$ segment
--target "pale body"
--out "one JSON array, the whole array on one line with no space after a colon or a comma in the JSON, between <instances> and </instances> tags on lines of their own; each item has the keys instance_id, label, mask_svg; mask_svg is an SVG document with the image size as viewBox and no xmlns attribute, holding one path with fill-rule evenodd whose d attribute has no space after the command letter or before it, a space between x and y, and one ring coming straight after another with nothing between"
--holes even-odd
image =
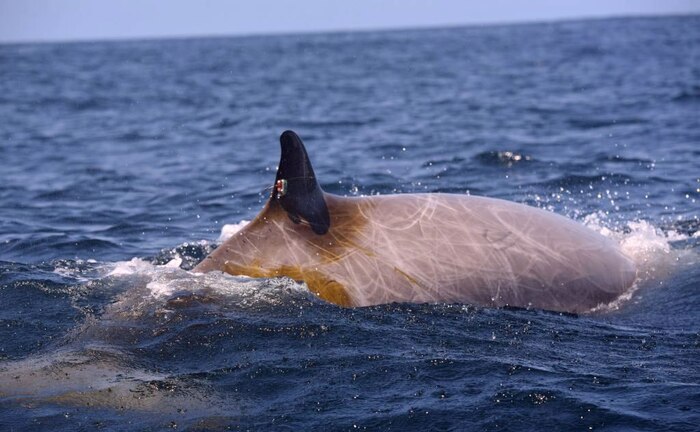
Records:
<instances>
[{"instance_id":1,"label":"pale body","mask_svg":"<svg viewBox=\"0 0 700 432\"><path fill-rule=\"evenodd\" d=\"M294 223L272 197L255 220L219 247L194 270L203 272L217 270L256 277L288 276L306 282L310 290L326 300L345 306L364 306L395 302L465 303L486 306L529 307L568 312L585 312L615 299L633 284L636 274L635 267L614 242L571 220L547 211L498 199L447 194L411 194L348 198L322 193L330 214L330 229L323 235L315 234L306 223Z\"/></svg>"}]
</instances>

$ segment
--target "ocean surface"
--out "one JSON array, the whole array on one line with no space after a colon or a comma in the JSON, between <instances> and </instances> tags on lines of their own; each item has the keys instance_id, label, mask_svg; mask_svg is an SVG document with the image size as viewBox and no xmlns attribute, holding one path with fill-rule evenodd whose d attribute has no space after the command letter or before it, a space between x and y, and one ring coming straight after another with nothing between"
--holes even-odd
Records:
<instances>
[{"instance_id":1,"label":"ocean surface","mask_svg":"<svg viewBox=\"0 0 700 432\"><path fill-rule=\"evenodd\" d=\"M0 46L0 431L279 430L606 430L694 431L700 425L700 16L687 16L378 32ZM286 129L296 130L305 142L324 190L347 196L417 192L446 192L503 198L564 214L613 239L639 264L639 282L617 301L580 315L512 308L494 309L465 304L391 304L362 308L342 308L320 301L301 284L286 278L257 280L218 274L196 275L188 271L227 236L255 216L268 197L279 158L279 134Z\"/></svg>"}]
</instances>

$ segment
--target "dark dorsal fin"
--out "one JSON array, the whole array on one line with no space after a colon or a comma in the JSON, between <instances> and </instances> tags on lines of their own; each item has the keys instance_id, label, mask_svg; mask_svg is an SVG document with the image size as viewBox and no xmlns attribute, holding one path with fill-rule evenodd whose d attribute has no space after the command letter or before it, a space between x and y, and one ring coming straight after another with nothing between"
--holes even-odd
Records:
<instances>
[{"instance_id":1,"label":"dark dorsal fin","mask_svg":"<svg viewBox=\"0 0 700 432\"><path fill-rule=\"evenodd\" d=\"M330 216L323 196L323 192L318 183L303 143L296 133L288 130L282 133L280 137L281 151L281 157L276 177L271 199L278 201L282 207L288 214L291 220L298 224L301 219L307 222L315 233L320 235L326 233L330 226Z\"/></svg>"}]
</instances>

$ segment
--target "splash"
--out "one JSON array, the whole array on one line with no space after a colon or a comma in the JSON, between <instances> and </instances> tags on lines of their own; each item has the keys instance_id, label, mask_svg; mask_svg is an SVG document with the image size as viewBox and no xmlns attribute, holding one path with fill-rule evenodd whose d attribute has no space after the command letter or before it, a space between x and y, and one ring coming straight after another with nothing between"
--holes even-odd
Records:
<instances>
[{"instance_id":1,"label":"splash","mask_svg":"<svg viewBox=\"0 0 700 432\"><path fill-rule=\"evenodd\" d=\"M105 276L126 276L150 271L154 266L149 262L140 258L133 258L131 260L116 262L107 266L112 267Z\"/></svg>"},{"instance_id":2,"label":"splash","mask_svg":"<svg viewBox=\"0 0 700 432\"><path fill-rule=\"evenodd\" d=\"M247 220L242 220L235 224L227 224L222 227L220 236L217 241L221 243L224 242L230 238L235 234L245 227L245 226L251 222Z\"/></svg>"},{"instance_id":3,"label":"splash","mask_svg":"<svg viewBox=\"0 0 700 432\"><path fill-rule=\"evenodd\" d=\"M639 277L644 280L649 279L656 279L667 275L680 262L688 256L688 251L673 247L673 242L680 242L688 240L691 236L683 234L671 229L663 230L645 220L629 221L623 226L610 228L603 213L599 212L588 215L583 220L584 225L617 242L624 254L634 261L638 268Z\"/></svg>"},{"instance_id":4,"label":"splash","mask_svg":"<svg viewBox=\"0 0 700 432\"><path fill-rule=\"evenodd\" d=\"M622 252L632 260L637 267L637 280L632 287L611 303L594 308L591 312L603 312L617 310L630 300L639 289L663 285L666 278L683 267L697 261L697 255L690 250L673 246L696 237L698 231L690 235L681 233L672 229L664 230L645 220L628 221L617 226L611 226L604 212L597 212L584 217L582 221L585 226L618 243Z\"/></svg>"},{"instance_id":5,"label":"splash","mask_svg":"<svg viewBox=\"0 0 700 432\"><path fill-rule=\"evenodd\" d=\"M127 261L110 264L112 268L106 275L107 284L124 286L125 289L105 311L109 314L140 316L151 314L161 308L168 308L170 304L187 304L189 300L198 301L205 298L220 305L221 309L241 309L277 306L297 300L309 301L316 299L309 292L305 284L296 282L288 278L255 279L244 276L233 276L221 272L197 273L181 269L182 258L176 257L166 264L160 265L138 258Z\"/></svg>"},{"instance_id":6,"label":"splash","mask_svg":"<svg viewBox=\"0 0 700 432\"><path fill-rule=\"evenodd\" d=\"M79 295L94 291L110 297L100 308L86 309L84 319L66 335L43 351L24 359L0 363L0 399L32 405L55 404L62 406L97 407L174 416L180 421L184 419L230 414L235 401L221 399L212 394L208 384L186 375L176 376L161 373L157 367L144 367L137 354L155 345L168 346L168 342L193 332L193 327L218 325L222 322L232 323L243 314L261 312L265 317L279 311L300 310L319 302L304 285L287 278L257 279L236 277L218 272L200 274L181 269L182 257L175 257L163 265L139 258L113 263L90 263L94 277L79 284ZM73 278L73 272L83 272L82 267L75 270L61 264L60 273Z\"/></svg>"},{"instance_id":7,"label":"splash","mask_svg":"<svg viewBox=\"0 0 700 432\"><path fill-rule=\"evenodd\" d=\"M93 270L98 261L91 259L84 260L80 259L75 260L57 260L52 263L54 266L53 273L62 277L72 279L79 282L85 282L90 280L94 277Z\"/></svg>"}]
</instances>

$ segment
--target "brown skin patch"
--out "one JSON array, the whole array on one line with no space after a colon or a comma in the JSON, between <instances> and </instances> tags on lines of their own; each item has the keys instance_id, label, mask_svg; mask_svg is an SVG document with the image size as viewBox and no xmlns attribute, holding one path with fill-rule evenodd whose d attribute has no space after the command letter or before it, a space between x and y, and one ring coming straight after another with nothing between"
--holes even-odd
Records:
<instances>
[{"instance_id":1,"label":"brown skin patch","mask_svg":"<svg viewBox=\"0 0 700 432\"><path fill-rule=\"evenodd\" d=\"M305 237L308 244L316 249L322 259L322 264L337 262L353 252L359 251L372 257L372 252L366 250L360 246L359 239L367 222L365 215L371 205L370 201L339 197L334 195L324 194L324 198L328 207L331 219L330 230L324 235L315 235L307 229L311 235Z\"/></svg>"},{"instance_id":2,"label":"brown skin patch","mask_svg":"<svg viewBox=\"0 0 700 432\"><path fill-rule=\"evenodd\" d=\"M350 307L354 305L344 286L336 281L329 278L319 271L305 269L301 267L283 266L273 269L264 269L260 267L248 266L241 266L228 262L223 266L226 273L237 275L244 275L256 278L266 278L286 276L298 281L302 281L306 283L310 291L325 301L344 307Z\"/></svg>"},{"instance_id":3,"label":"brown skin patch","mask_svg":"<svg viewBox=\"0 0 700 432\"><path fill-rule=\"evenodd\" d=\"M334 195L323 194L330 214L331 220L329 231L322 235L315 234L305 221L295 224L273 196L264 208L252 222L203 261L195 270L203 272L214 270L220 270L233 275L243 275L257 278L286 276L299 281L304 281L312 292L324 300L345 307L353 306L354 302L343 284L328 276L328 272L324 272L325 266L341 261L354 253L359 252L371 257L372 253L361 246L362 231L367 223L366 211L372 206L371 200L339 197ZM288 254L283 253L289 248L287 241L291 241L306 253L299 253L290 250Z\"/></svg>"}]
</instances>

